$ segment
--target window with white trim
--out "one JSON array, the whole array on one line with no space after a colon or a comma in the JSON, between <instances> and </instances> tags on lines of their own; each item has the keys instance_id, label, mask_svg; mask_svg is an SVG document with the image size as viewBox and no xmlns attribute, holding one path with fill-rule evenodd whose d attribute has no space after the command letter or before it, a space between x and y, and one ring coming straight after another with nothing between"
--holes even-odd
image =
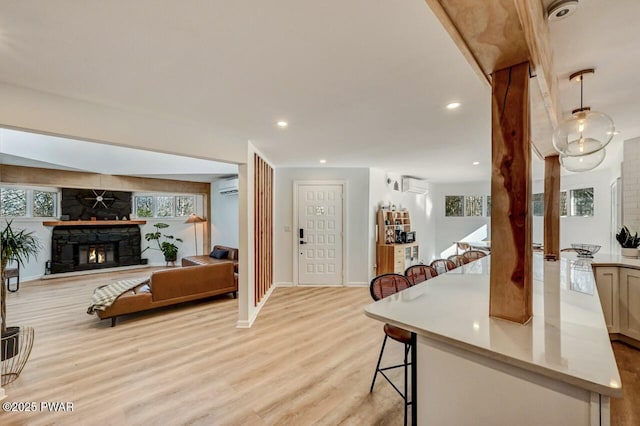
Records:
<instances>
[{"instance_id":1,"label":"window with white trim","mask_svg":"<svg viewBox=\"0 0 640 426\"><path fill-rule=\"evenodd\" d=\"M570 191L570 210L571 216L588 217L594 216L594 188L584 188L580 189L574 189Z\"/></svg>"},{"instance_id":2,"label":"window with white trim","mask_svg":"<svg viewBox=\"0 0 640 426\"><path fill-rule=\"evenodd\" d=\"M470 195L462 196L453 196L447 195L445 198L445 216L450 217L462 217L483 216L483 206L484 196L474 196Z\"/></svg>"},{"instance_id":3,"label":"window with white trim","mask_svg":"<svg viewBox=\"0 0 640 426\"><path fill-rule=\"evenodd\" d=\"M144 194L133 196L133 210L138 218L157 218L186 217L196 212L196 195L183 195L167 194L155 195Z\"/></svg>"}]
</instances>

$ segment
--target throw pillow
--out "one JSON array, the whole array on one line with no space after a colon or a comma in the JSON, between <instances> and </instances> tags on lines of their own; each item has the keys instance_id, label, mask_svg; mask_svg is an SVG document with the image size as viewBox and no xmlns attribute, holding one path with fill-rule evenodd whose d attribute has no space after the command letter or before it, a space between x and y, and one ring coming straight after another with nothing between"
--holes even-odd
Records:
<instances>
[{"instance_id":1,"label":"throw pillow","mask_svg":"<svg viewBox=\"0 0 640 426\"><path fill-rule=\"evenodd\" d=\"M219 250L214 250L210 253L210 257L217 259L225 259L228 257L229 251L227 250L221 250L217 249Z\"/></svg>"}]
</instances>

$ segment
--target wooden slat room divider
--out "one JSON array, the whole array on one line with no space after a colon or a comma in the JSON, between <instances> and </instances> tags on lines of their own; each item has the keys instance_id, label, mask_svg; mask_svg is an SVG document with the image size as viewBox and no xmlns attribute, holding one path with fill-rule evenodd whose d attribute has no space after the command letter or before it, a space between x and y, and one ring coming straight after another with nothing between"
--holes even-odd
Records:
<instances>
[{"instance_id":1,"label":"wooden slat room divider","mask_svg":"<svg viewBox=\"0 0 640 426\"><path fill-rule=\"evenodd\" d=\"M271 286L273 281L273 252L272 248L273 236L273 170L259 155L254 154L254 252L255 271L254 280L254 306L260 302Z\"/></svg>"}]
</instances>

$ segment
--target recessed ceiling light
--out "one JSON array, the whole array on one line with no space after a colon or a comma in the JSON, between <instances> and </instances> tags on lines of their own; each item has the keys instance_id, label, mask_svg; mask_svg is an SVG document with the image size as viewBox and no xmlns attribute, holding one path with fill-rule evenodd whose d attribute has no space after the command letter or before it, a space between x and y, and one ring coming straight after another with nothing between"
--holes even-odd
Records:
<instances>
[{"instance_id":1,"label":"recessed ceiling light","mask_svg":"<svg viewBox=\"0 0 640 426\"><path fill-rule=\"evenodd\" d=\"M446 105L447 110L448 109L451 110L459 108L461 105L461 103L457 102L453 102Z\"/></svg>"},{"instance_id":2,"label":"recessed ceiling light","mask_svg":"<svg viewBox=\"0 0 640 426\"><path fill-rule=\"evenodd\" d=\"M618 135L622 132L617 130L612 132L610 131L606 132L607 135Z\"/></svg>"},{"instance_id":3,"label":"recessed ceiling light","mask_svg":"<svg viewBox=\"0 0 640 426\"><path fill-rule=\"evenodd\" d=\"M279 128L284 128L288 127L288 122L286 121L279 121L276 123Z\"/></svg>"},{"instance_id":4,"label":"recessed ceiling light","mask_svg":"<svg viewBox=\"0 0 640 426\"><path fill-rule=\"evenodd\" d=\"M480 164L478 161L476 161L472 163L475 167L476 166Z\"/></svg>"},{"instance_id":5,"label":"recessed ceiling light","mask_svg":"<svg viewBox=\"0 0 640 426\"><path fill-rule=\"evenodd\" d=\"M322 159L318 161L322 164L324 164L328 161L326 159Z\"/></svg>"}]
</instances>

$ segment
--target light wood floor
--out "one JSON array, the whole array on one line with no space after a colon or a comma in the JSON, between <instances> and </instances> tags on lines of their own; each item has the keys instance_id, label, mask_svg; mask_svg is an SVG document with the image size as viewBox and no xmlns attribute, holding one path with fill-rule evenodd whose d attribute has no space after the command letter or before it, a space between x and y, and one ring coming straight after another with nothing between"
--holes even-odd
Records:
<instances>
[{"instance_id":1,"label":"light wood floor","mask_svg":"<svg viewBox=\"0 0 640 426\"><path fill-rule=\"evenodd\" d=\"M611 400L611 426L640 425L640 351L625 344L620 342L612 342L613 347L623 386L623 398Z\"/></svg>"},{"instance_id":2,"label":"light wood floor","mask_svg":"<svg viewBox=\"0 0 640 426\"><path fill-rule=\"evenodd\" d=\"M115 328L85 313L93 289L99 285L141 272L124 272L24 283L18 293L8 295L9 325L29 325L35 327L36 339L31 357L20 378L6 388L9 401L70 401L74 403L74 413L0 413L0 425L70 424L75 425L172 425L177 424L228 425L320 424L389 425L402 423L403 411L401 399L381 377L373 393L368 390L383 334L380 324L363 316L363 306L371 301L367 288L277 288L251 330L236 329L237 302L228 296L124 317ZM612 401L612 425L640 425L640 352L620 343L613 343L622 378L624 398ZM401 360L401 345L388 345L385 359L387 363Z\"/></svg>"},{"instance_id":3,"label":"light wood floor","mask_svg":"<svg viewBox=\"0 0 640 426\"><path fill-rule=\"evenodd\" d=\"M131 271L115 273L24 283L19 292L8 296L9 325L29 325L35 327L36 337L31 357L20 378L6 388L9 401L70 401L74 403L74 413L0 413L0 424L147 425L200 424L204 425L345 424L401 424L403 416L402 400L383 379L379 378L373 393L369 395L369 387L383 335L381 324L364 316L363 307L371 300L367 288L276 288L251 330L236 329L237 301L228 296L121 318L116 328L85 313L93 288L116 279L137 274ZM387 345L387 361L392 362L402 359L402 345Z\"/></svg>"}]
</instances>

